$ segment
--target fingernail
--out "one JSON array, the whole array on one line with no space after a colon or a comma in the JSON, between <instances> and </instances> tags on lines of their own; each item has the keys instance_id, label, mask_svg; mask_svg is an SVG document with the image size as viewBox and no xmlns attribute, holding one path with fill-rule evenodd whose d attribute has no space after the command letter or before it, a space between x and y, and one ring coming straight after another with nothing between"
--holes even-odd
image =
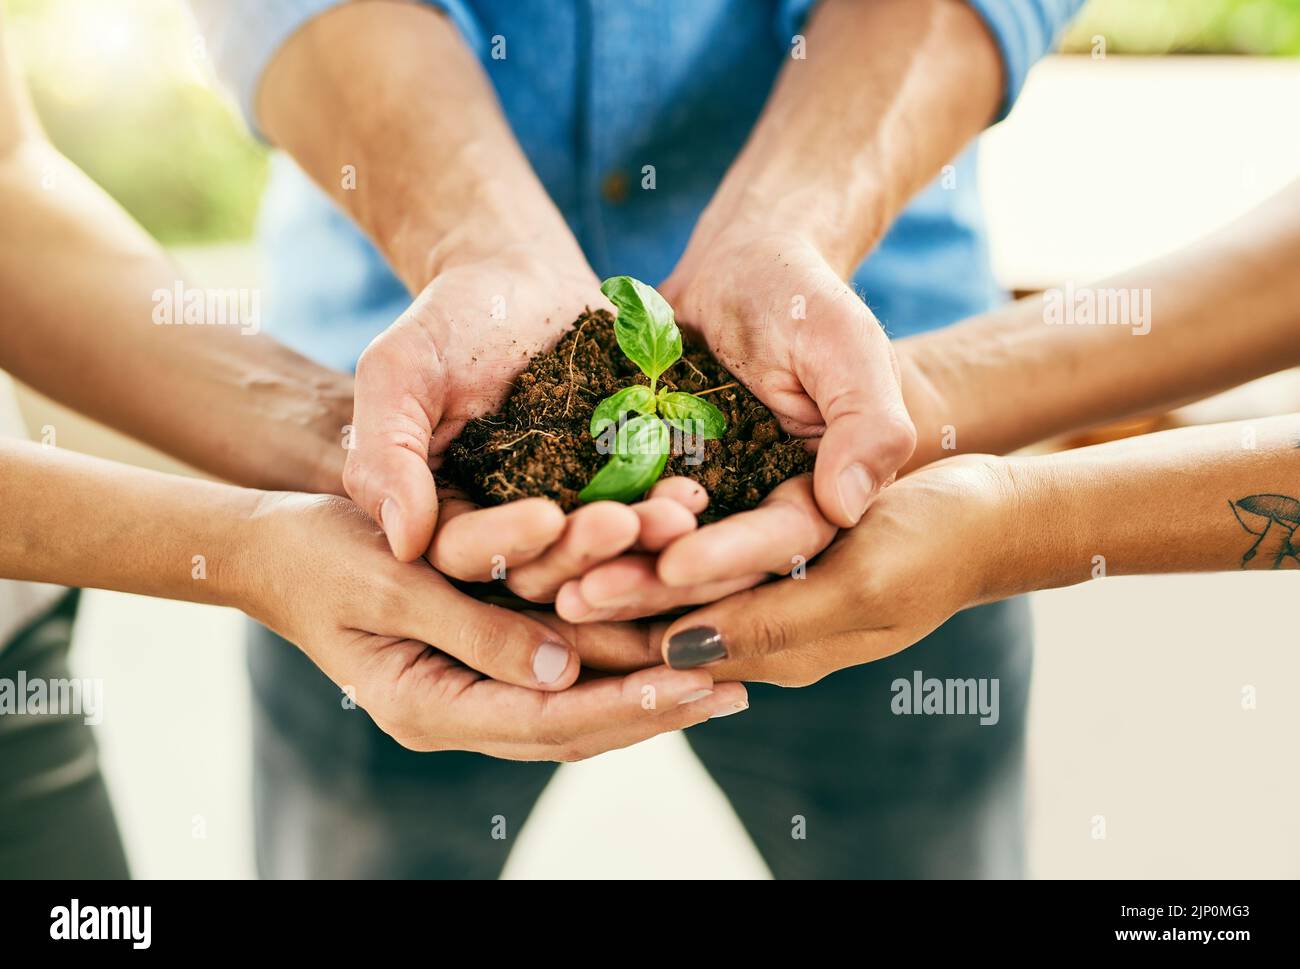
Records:
<instances>
[{"instance_id":1,"label":"fingernail","mask_svg":"<svg viewBox=\"0 0 1300 969\"><path fill-rule=\"evenodd\" d=\"M678 706L685 705L705 698L713 694L713 689L700 689L685 696L679 701Z\"/></svg>"},{"instance_id":2,"label":"fingernail","mask_svg":"<svg viewBox=\"0 0 1300 969\"><path fill-rule=\"evenodd\" d=\"M540 685L549 685L559 680L569 665L570 650L565 646L555 642L548 641L541 644L534 654L532 666L535 678Z\"/></svg>"},{"instance_id":3,"label":"fingernail","mask_svg":"<svg viewBox=\"0 0 1300 969\"><path fill-rule=\"evenodd\" d=\"M740 701L731 706L711 715L708 719L717 719L733 715L749 708L748 701Z\"/></svg>"},{"instance_id":4,"label":"fingernail","mask_svg":"<svg viewBox=\"0 0 1300 969\"><path fill-rule=\"evenodd\" d=\"M852 464L841 472L838 481L839 495L845 515L855 523L862 518L874 489L873 479L868 471L860 464Z\"/></svg>"},{"instance_id":5,"label":"fingernail","mask_svg":"<svg viewBox=\"0 0 1300 969\"><path fill-rule=\"evenodd\" d=\"M688 669L726 658L728 654L722 635L717 629L707 626L702 626L683 630L670 638L667 654L668 665L675 669Z\"/></svg>"}]
</instances>

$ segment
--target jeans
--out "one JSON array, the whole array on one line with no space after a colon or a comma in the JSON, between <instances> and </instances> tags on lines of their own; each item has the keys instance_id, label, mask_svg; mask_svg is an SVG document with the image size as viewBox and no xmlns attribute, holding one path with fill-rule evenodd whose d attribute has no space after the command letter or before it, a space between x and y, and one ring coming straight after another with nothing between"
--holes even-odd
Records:
<instances>
[{"instance_id":1,"label":"jeans","mask_svg":"<svg viewBox=\"0 0 1300 969\"><path fill-rule=\"evenodd\" d=\"M82 715L73 713L0 713L0 879L123 879L129 877L124 851L99 764L94 738ZM0 678L16 684L20 670L25 672L27 681L69 679L67 657L79 593L71 591L47 614L22 631L0 654Z\"/></svg>"},{"instance_id":2,"label":"jeans","mask_svg":"<svg viewBox=\"0 0 1300 969\"><path fill-rule=\"evenodd\" d=\"M914 647L887 659L835 673L811 687L796 689L751 684L751 709L739 715L708 722L685 732L690 745L730 800L765 861L777 878L1012 878L1024 875L1024 735L1032 654L1028 605L1020 599L964 611ZM504 761L465 752L413 753L381 733L361 710L345 708L341 693L297 649L264 628L250 628L250 662L254 688L256 825L259 872L274 878L493 878L500 874L512 842L489 837L492 817L503 815L511 832L519 831L557 765ZM982 726L979 715L896 715L892 685L919 670L927 678L997 678L998 722Z\"/></svg>"}]
</instances>

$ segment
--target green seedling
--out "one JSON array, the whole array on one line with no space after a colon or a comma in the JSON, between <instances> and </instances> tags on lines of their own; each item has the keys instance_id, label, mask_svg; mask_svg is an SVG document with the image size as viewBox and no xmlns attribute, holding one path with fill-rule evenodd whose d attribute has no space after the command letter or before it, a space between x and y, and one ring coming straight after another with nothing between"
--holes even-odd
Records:
<instances>
[{"instance_id":1,"label":"green seedling","mask_svg":"<svg viewBox=\"0 0 1300 969\"><path fill-rule=\"evenodd\" d=\"M699 395L658 388L658 379L682 357L682 338L671 307L655 289L626 275L606 279L600 289L616 307L615 334L620 349L647 377L650 385L634 384L617 391L596 406L589 425L592 438L610 440L609 460L578 495L582 502L609 500L632 502L644 494L662 475L670 453L671 428L707 439L719 439L726 431L726 419L720 410Z\"/></svg>"}]
</instances>

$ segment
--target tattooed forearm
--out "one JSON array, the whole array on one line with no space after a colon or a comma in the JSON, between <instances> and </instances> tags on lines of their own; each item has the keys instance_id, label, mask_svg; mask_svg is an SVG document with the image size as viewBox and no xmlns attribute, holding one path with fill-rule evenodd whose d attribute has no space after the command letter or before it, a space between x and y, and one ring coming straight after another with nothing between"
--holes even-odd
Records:
<instances>
[{"instance_id":1,"label":"tattooed forearm","mask_svg":"<svg viewBox=\"0 0 1300 969\"><path fill-rule=\"evenodd\" d=\"M1296 533L1300 525L1300 499L1275 494L1256 494L1229 503L1234 515L1245 530L1257 538L1242 558L1242 569L1283 569L1300 568L1300 536Z\"/></svg>"}]
</instances>

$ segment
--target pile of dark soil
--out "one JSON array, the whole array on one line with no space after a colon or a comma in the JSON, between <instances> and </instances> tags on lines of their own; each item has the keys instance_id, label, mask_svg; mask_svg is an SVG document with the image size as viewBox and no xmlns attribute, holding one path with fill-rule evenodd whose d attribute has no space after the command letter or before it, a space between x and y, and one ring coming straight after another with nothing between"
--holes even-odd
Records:
<instances>
[{"instance_id":1,"label":"pile of dark soil","mask_svg":"<svg viewBox=\"0 0 1300 969\"><path fill-rule=\"evenodd\" d=\"M554 499L567 511L579 507L578 494L605 462L588 430L594 406L612 393L635 382L648 383L644 375L622 353L615 340L611 313L586 311L554 349L535 358L516 381L515 388L497 416L473 420L452 445L438 475L486 506L535 495ZM686 343L681 360L659 379L662 387L706 396L727 418L727 431L721 439L704 442L703 460L689 463L685 454L673 453L664 475L684 475L701 483L710 493L710 506L701 519L708 522L755 506L781 481L812 469L813 456L800 441L785 434L770 411L732 377L704 347Z\"/></svg>"}]
</instances>

